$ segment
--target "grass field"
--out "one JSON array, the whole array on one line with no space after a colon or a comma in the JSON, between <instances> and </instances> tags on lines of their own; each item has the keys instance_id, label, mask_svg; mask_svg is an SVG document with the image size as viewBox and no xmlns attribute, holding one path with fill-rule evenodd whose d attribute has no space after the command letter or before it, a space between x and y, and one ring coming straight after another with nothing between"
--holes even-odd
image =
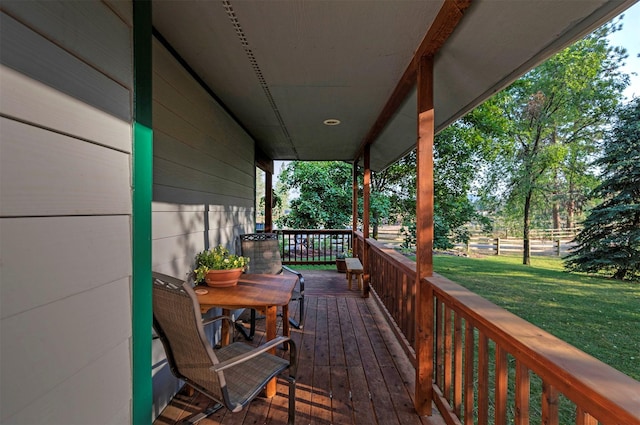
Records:
<instances>
[{"instance_id":1,"label":"grass field","mask_svg":"<svg viewBox=\"0 0 640 425\"><path fill-rule=\"evenodd\" d=\"M635 379L640 381L640 283L622 283L608 279L564 272L561 259L552 257L533 257L531 266L522 265L520 256L490 256L478 258L470 258L436 254L433 259L435 271L595 357Z\"/></svg>"}]
</instances>

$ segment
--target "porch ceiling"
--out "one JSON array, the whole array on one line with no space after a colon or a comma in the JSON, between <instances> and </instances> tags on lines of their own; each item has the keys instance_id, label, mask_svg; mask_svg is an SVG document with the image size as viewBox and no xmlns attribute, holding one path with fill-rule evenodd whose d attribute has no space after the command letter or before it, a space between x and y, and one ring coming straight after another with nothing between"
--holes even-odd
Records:
<instances>
[{"instance_id":1,"label":"porch ceiling","mask_svg":"<svg viewBox=\"0 0 640 425\"><path fill-rule=\"evenodd\" d=\"M413 57L443 3L435 0L399 1L384 0L372 1L272 1L250 0L196 1L162 1L153 2L153 25L254 138L263 152L273 160L341 160L352 161ZM439 131L550 55L609 20L633 4L637 0L587 0L523 1L474 0L454 32L435 57L435 129ZM414 88L371 147L371 166L375 171L384 168L411 150L416 142L416 96ZM338 119L342 124L335 126L323 125L325 119Z\"/></svg>"}]
</instances>

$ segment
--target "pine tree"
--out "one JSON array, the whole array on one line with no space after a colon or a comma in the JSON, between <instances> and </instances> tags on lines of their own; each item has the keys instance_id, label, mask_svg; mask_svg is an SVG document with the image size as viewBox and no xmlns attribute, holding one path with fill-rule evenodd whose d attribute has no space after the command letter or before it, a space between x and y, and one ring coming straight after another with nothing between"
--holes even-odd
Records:
<instances>
[{"instance_id":1,"label":"pine tree","mask_svg":"<svg viewBox=\"0 0 640 425\"><path fill-rule=\"evenodd\" d=\"M620 111L618 121L609 138L604 143L603 156L595 162L602 168L602 183L592 192L592 197L603 200L600 204L592 210L583 224L583 229L576 238L577 245L567 259L565 265L569 270L588 272L604 272L611 275L616 279L640 280L640 98L636 98Z\"/></svg>"}]
</instances>

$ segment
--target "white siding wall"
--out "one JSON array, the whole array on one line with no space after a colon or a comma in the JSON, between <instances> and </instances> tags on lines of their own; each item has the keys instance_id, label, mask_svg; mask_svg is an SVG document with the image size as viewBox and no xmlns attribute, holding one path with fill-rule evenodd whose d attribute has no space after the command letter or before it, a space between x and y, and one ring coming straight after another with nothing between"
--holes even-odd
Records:
<instances>
[{"instance_id":1,"label":"white siding wall","mask_svg":"<svg viewBox=\"0 0 640 425\"><path fill-rule=\"evenodd\" d=\"M131 313L130 291L131 269L131 190L130 183L132 63L130 4L119 2L116 8L98 1L70 2L40 1L19 2L3 1L0 16L0 263L0 423L90 424L131 422Z\"/></svg>"},{"instance_id":2,"label":"white siding wall","mask_svg":"<svg viewBox=\"0 0 640 425\"><path fill-rule=\"evenodd\" d=\"M254 190L255 183L254 142L228 115L159 42L154 40L153 55L154 198L152 222L153 228L153 270L184 278L193 266L195 254L205 248L223 244L235 251L238 235L252 231L254 227ZM157 415L178 388L178 382L172 378L164 360L164 351L157 340L153 345L154 383L154 410Z\"/></svg>"}]
</instances>

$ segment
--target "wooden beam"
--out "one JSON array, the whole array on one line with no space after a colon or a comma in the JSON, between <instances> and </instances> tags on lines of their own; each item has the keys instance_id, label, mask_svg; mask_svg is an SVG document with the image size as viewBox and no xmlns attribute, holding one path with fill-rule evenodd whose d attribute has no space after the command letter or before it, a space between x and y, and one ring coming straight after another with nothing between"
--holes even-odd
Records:
<instances>
[{"instance_id":1,"label":"wooden beam","mask_svg":"<svg viewBox=\"0 0 640 425\"><path fill-rule=\"evenodd\" d=\"M417 154L416 227L416 340L416 377L415 406L419 415L431 415L433 395L432 387L433 367L433 292L430 285L423 283L423 278L433 276L433 267L432 258L434 229L433 214L434 203L433 180L433 146L434 138L433 71L434 60L433 56L423 57L420 63L418 78L418 131Z\"/></svg>"},{"instance_id":2,"label":"wooden beam","mask_svg":"<svg viewBox=\"0 0 640 425\"><path fill-rule=\"evenodd\" d=\"M357 231L358 217L358 162L356 159L353 163L352 182L352 230L353 232Z\"/></svg>"},{"instance_id":3,"label":"wooden beam","mask_svg":"<svg viewBox=\"0 0 640 425\"><path fill-rule=\"evenodd\" d=\"M273 159L270 158L265 154L256 146L255 151L255 165L264 172L274 174L274 164Z\"/></svg>"},{"instance_id":4,"label":"wooden beam","mask_svg":"<svg viewBox=\"0 0 640 425\"><path fill-rule=\"evenodd\" d=\"M364 168L363 191L363 235L364 239L363 250L363 256L362 261L364 272L363 294L364 298L369 297L370 283L370 270L368 250L369 245L368 245L367 241L369 237L370 217L370 187L371 179L370 156L370 145L367 145L364 150Z\"/></svg>"},{"instance_id":5,"label":"wooden beam","mask_svg":"<svg viewBox=\"0 0 640 425\"><path fill-rule=\"evenodd\" d=\"M266 171L265 174L265 218L264 231L268 233L272 232L273 228L273 187L272 182L273 178L272 172Z\"/></svg>"},{"instance_id":6,"label":"wooden beam","mask_svg":"<svg viewBox=\"0 0 640 425\"><path fill-rule=\"evenodd\" d=\"M441 8L397 85L374 124L365 137L354 156L355 161L363 154L365 146L373 143L397 111L415 85L419 60L424 56L434 56L443 46L460 22L466 9L470 6L472 0L445 0Z\"/></svg>"}]
</instances>

